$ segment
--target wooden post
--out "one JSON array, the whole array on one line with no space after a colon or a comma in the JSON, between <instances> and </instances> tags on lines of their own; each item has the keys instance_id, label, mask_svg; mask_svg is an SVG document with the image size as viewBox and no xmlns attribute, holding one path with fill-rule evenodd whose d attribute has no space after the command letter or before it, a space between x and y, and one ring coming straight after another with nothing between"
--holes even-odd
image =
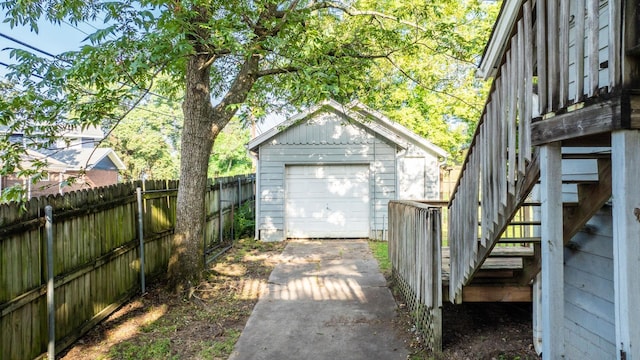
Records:
<instances>
[{"instance_id":1,"label":"wooden post","mask_svg":"<svg viewBox=\"0 0 640 360\"><path fill-rule=\"evenodd\" d=\"M561 147L559 141L540 147L541 198L542 282L542 321L543 329L542 354L545 359L562 359L564 355L564 301L563 229L562 216L563 212L562 199L562 190Z\"/></svg>"},{"instance_id":2,"label":"wooden post","mask_svg":"<svg viewBox=\"0 0 640 360\"><path fill-rule=\"evenodd\" d=\"M612 188L613 202L612 215L613 219L615 318L617 359L640 359L640 309L637 305L640 301L640 283L637 276L640 263L640 192L637 184L640 177L640 159L637 154L640 149L640 132L633 130L620 130L612 133Z\"/></svg>"},{"instance_id":3,"label":"wooden post","mask_svg":"<svg viewBox=\"0 0 640 360\"><path fill-rule=\"evenodd\" d=\"M53 238L53 223L52 206L48 205L45 208L45 217L46 221L45 226L47 238L47 302L48 324L48 343L47 352L49 360L55 360L55 319L55 285L54 281L55 277L54 269Z\"/></svg>"}]
</instances>

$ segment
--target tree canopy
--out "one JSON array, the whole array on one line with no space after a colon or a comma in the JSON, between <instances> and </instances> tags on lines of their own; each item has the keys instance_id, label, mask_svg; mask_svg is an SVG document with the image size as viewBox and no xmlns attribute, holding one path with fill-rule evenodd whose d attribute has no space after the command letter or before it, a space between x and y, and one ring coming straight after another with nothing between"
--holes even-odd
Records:
<instances>
[{"instance_id":1,"label":"tree canopy","mask_svg":"<svg viewBox=\"0 0 640 360\"><path fill-rule=\"evenodd\" d=\"M5 21L13 26L24 25L36 30L39 21L58 23L103 22L80 50L61 54L53 59L46 59L24 50L12 49L11 54L17 61L10 78L24 88L11 99L0 99L0 122L10 125L19 122L47 123L63 127L107 123L115 126L150 95L152 86L162 97L181 102L184 120L180 149L180 183L176 227L168 273L172 287L178 290L192 288L200 276L203 226L202 214L209 157L215 139L235 115L245 118L258 117L275 108L306 105L330 98L346 102L356 97L417 129L437 143L450 141L449 150L465 139L463 131L449 140L432 138L444 137L459 124L471 123L477 113L475 96L483 90L472 78L471 68L488 33L478 33L475 23L482 23L479 29L485 32L487 16L480 0L451 1L447 0L255 0L239 1L217 0L132 0L100 1L8 0L0 4L5 14ZM4 165L11 161L11 156L3 156ZM460 87L474 85L463 92Z\"/></svg>"}]
</instances>

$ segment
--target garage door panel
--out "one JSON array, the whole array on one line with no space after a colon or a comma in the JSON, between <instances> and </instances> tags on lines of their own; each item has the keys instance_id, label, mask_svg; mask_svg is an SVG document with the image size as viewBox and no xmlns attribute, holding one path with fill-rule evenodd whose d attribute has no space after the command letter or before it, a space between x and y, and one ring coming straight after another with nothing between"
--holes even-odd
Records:
<instances>
[{"instance_id":1,"label":"garage door panel","mask_svg":"<svg viewBox=\"0 0 640 360\"><path fill-rule=\"evenodd\" d=\"M286 224L288 237L367 237L369 232L369 174L368 165L326 165L324 166L291 166L286 168Z\"/></svg>"}]
</instances>

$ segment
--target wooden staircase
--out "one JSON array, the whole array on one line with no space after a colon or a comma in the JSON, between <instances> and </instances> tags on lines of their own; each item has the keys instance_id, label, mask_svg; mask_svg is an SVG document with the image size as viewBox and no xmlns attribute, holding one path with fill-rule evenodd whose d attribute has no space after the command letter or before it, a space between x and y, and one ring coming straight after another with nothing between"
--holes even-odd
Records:
<instances>
[{"instance_id":1,"label":"wooden staircase","mask_svg":"<svg viewBox=\"0 0 640 360\"><path fill-rule=\"evenodd\" d=\"M495 225L501 227L500 233L487 247L483 245L482 239L477 239L477 259L469 273L461 292L457 293L455 298L444 297L453 302L522 302L531 301L532 297L531 284L540 270L540 226L543 226L535 215L540 203L530 200L530 193L539 181L530 180L531 187L523 199L527 199L512 207L512 211L504 213L499 220L512 219ZM584 227L586 223L611 197L611 166L610 151L605 148L597 153L585 152L580 149L568 147L563 149L563 167L569 171L563 175L562 184L566 187L567 197L563 202L563 239L566 246L571 246L570 241L573 236ZM443 287L449 287L450 265L451 257L449 248L443 248ZM517 200L515 196L509 200Z\"/></svg>"}]
</instances>

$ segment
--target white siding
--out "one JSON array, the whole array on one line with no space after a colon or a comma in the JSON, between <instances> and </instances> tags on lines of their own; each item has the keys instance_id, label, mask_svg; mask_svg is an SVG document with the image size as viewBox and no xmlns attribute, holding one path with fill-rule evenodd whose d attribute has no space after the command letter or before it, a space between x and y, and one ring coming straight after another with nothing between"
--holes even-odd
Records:
<instances>
[{"instance_id":1,"label":"white siding","mask_svg":"<svg viewBox=\"0 0 640 360\"><path fill-rule=\"evenodd\" d=\"M600 0L599 23L600 28L598 41L599 51L598 62L602 63L608 60L608 41L609 37L608 32L609 31L608 24L609 19L608 14L609 9L607 0ZM575 20L570 24L569 53L569 100L575 100L576 54L575 46L576 42ZM609 86L609 73L607 68L601 68L599 71L599 87ZM571 0L571 7L570 11L573 18L580 15L576 9L576 0ZM585 72L584 90L586 94L589 81ZM585 51L585 56L583 60L585 65L584 69L588 69L588 57ZM589 41L585 33L585 41ZM583 14L581 16L587 16Z\"/></svg>"},{"instance_id":2,"label":"white siding","mask_svg":"<svg viewBox=\"0 0 640 360\"><path fill-rule=\"evenodd\" d=\"M565 248L565 325L566 359L615 359L614 298L613 269L613 249L611 219L611 209L608 205L601 210L589 221L586 228L571 239L571 248Z\"/></svg>"}]
</instances>

